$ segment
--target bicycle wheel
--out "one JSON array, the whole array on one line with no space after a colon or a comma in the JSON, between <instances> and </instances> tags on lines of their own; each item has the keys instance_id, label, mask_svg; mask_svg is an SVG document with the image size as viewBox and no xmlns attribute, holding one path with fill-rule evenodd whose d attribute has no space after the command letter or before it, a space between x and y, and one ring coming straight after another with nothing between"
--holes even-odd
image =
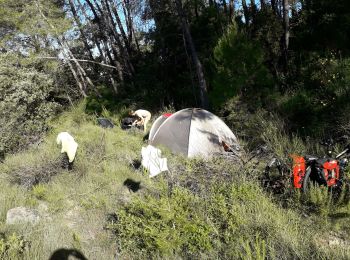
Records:
<instances>
[{"instance_id":1,"label":"bicycle wheel","mask_svg":"<svg viewBox=\"0 0 350 260\"><path fill-rule=\"evenodd\" d=\"M302 189L303 193L307 193L313 185L314 187L316 183L317 184L318 183L314 180L313 180L311 175L312 171L310 165L306 170L306 171L303 182Z\"/></svg>"}]
</instances>

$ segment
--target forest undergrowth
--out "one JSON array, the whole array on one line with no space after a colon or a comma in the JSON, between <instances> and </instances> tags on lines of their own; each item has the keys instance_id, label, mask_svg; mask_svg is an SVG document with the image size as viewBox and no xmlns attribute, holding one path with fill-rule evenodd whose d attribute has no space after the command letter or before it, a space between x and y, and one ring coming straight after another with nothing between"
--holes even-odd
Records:
<instances>
[{"instance_id":1,"label":"forest undergrowth","mask_svg":"<svg viewBox=\"0 0 350 260\"><path fill-rule=\"evenodd\" d=\"M146 145L140 130L123 131L118 126L121 115L125 114L125 107L117 114L105 112L117 125L114 129L104 129L96 124L96 117L85 114L85 107L83 103L50 122L50 130L41 143L19 153L9 155L0 166L2 188L0 192L0 257L7 259L48 259L55 250L65 248L74 248L90 259L112 259L117 256L123 259L166 258L277 259L312 259L348 259L350 255L349 229L347 223L350 214L349 187L345 187L342 194L337 198L322 188L312 190L308 197L293 189L287 180L284 189L279 194L260 185L264 167L271 156L278 156L289 162L289 152L302 153L319 149L308 145L305 141L295 136L288 136L279 120L263 111L252 114L246 113L245 127L235 130L237 137L249 135L253 139L239 138L244 150L241 162L233 161L224 157L218 157L207 160L197 158L189 159L164 151L164 156L168 158L170 171L150 180L147 173L134 165L140 158L141 147ZM79 144L78 154L72 171L63 170L57 163L60 159L59 148L55 143L56 133L68 130ZM21 206L38 211L41 220L35 225L7 225L5 221L7 210ZM228 115L226 121L232 127L242 120L240 112L236 110L235 114ZM257 152L256 148L264 146L264 152ZM136 185L137 189L131 189L129 183Z\"/></svg>"}]
</instances>

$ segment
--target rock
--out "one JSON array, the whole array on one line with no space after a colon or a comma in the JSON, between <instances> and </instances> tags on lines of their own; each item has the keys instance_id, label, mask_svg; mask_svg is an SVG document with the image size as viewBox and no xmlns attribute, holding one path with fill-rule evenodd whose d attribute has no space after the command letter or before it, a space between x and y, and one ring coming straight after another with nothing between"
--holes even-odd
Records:
<instances>
[{"instance_id":1,"label":"rock","mask_svg":"<svg viewBox=\"0 0 350 260\"><path fill-rule=\"evenodd\" d=\"M22 224L29 223L34 225L35 224L39 222L40 218L38 212L35 210L30 209L23 207L18 207L8 210L6 218L6 224Z\"/></svg>"}]
</instances>

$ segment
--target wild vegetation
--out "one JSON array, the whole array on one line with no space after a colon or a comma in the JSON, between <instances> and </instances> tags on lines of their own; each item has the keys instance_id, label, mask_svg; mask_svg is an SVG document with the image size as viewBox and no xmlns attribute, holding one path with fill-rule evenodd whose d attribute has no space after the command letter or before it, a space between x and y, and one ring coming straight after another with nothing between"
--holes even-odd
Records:
<instances>
[{"instance_id":1,"label":"wild vegetation","mask_svg":"<svg viewBox=\"0 0 350 260\"><path fill-rule=\"evenodd\" d=\"M47 258L58 248L77 248L89 259L112 259L116 255L123 258L165 257L170 258L266 258L330 258L345 259L349 257L347 216L350 212L347 188L338 200L333 200L325 189L315 189L308 198L289 187L283 194L270 193L263 189L259 180L266 162L265 157L241 165L223 158L214 158L208 161L201 159L190 159L173 155L166 151L171 171L153 179L148 179L148 174L136 166L140 156L143 133L138 130L126 131L116 128L106 130L95 124L94 117L86 115L83 103L49 124L51 129L41 144L9 157L0 165L2 186L0 206L2 257L12 259L30 259ZM54 141L57 133L69 128L80 146L73 170L68 172L55 164L60 156ZM36 209L42 221L35 225L5 225L6 213L9 209L20 205ZM277 139L268 141L271 146L277 141L280 145L276 153L285 149L301 149L302 141L288 139L276 121L270 120L259 137L265 141L265 132ZM136 189L125 184L126 180L136 185ZM252 156L244 155L244 160Z\"/></svg>"},{"instance_id":2,"label":"wild vegetation","mask_svg":"<svg viewBox=\"0 0 350 260\"><path fill-rule=\"evenodd\" d=\"M318 141L331 137L344 140L350 133L349 100L350 70L350 1L300 0L161 0L0 0L0 182L0 259L48 259L57 248L73 248L83 253L88 259L139 258L306 259L350 259L349 222L350 210L348 176L341 193L336 196L325 189L313 187L307 197L292 188L286 175L280 190L261 185L265 164L275 156L287 165L291 164L290 154L324 154ZM157 115L164 111L174 111L186 107L202 107L219 114L238 137L243 149L242 161L238 163L225 158L189 159L164 151L169 161L170 172L151 179L137 165L144 142L141 130L121 131L119 122L131 109L145 108ZM60 131L69 131L79 143L78 155L72 171L62 170L59 150L54 141ZM10 208L24 206L36 210L41 220L37 225L6 225L6 213ZM96 116L111 117L117 128L103 129L96 125ZM335 146L339 150L348 140Z\"/></svg>"}]
</instances>

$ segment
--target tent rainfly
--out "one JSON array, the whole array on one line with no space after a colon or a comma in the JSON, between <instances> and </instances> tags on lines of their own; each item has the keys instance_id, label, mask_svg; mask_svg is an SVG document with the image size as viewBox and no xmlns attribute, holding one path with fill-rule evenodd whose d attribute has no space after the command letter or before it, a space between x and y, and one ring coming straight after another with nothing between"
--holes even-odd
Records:
<instances>
[{"instance_id":1,"label":"tent rainfly","mask_svg":"<svg viewBox=\"0 0 350 260\"><path fill-rule=\"evenodd\" d=\"M152 126L150 133L149 143L154 146L161 145L165 146L173 152L186 155L188 157L201 156L206 158L218 153L222 153L230 146L233 150L239 150L239 145L236 137L227 125L218 117L210 112L203 109L195 108L188 108L179 111L167 118L158 118ZM158 121L164 121L160 123L160 125Z\"/></svg>"},{"instance_id":2,"label":"tent rainfly","mask_svg":"<svg viewBox=\"0 0 350 260\"><path fill-rule=\"evenodd\" d=\"M157 118L154 122L150 130L150 131L148 139L151 140L152 140L152 139L159 128L166 119L172 115L171 113L166 113L162 115Z\"/></svg>"}]
</instances>

